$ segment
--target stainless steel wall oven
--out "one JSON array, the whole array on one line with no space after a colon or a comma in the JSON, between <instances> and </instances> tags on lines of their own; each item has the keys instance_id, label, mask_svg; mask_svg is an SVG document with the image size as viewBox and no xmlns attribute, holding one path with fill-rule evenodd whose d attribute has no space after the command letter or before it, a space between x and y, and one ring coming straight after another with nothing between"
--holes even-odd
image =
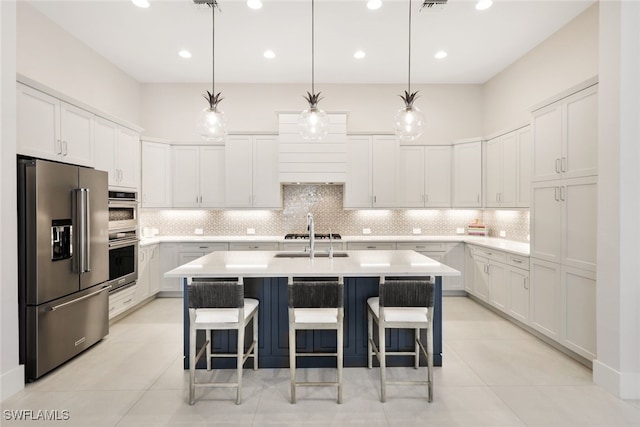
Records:
<instances>
[{"instance_id":1,"label":"stainless steel wall oven","mask_svg":"<svg viewBox=\"0 0 640 427\"><path fill-rule=\"evenodd\" d=\"M137 193L131 192L109 191L109 283L111 287L111 292L116 292L134 284L138 277L138 246L139 242L137 214L138 206Z\"/></svg>"}]
</instances>

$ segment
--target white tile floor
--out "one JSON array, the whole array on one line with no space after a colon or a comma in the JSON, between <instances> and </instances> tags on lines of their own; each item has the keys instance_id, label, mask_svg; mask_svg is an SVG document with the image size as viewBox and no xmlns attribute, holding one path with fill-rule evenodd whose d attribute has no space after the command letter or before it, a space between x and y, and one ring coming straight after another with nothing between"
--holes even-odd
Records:
<instances>
[{"instance_id":1,"label":"white tile floor","mask_svg":"<svg viewBox=\"0 0 640 427\"><path fill-rule=\"evenodd\" d=\"M386 404L379 403L379 371L362 368L345 368L344 404L336 405L334 388L299 388L297 405L289 404L288 369L244 370L243 405L235 406L233 389L198 390L196 406L187 405L188 377L182 367L181 301L177 299L158 299L112 326L110 335L96 346L6 401L2 403L2 426L168 426L391 426L640 426L640 402L619 400L591 382L591 372L562 354L467 298L449 297L444 300L444 367L435 369L435 401L427 403L425 389L420 387L389 387ZM68 411L69 419L65 421L11 421L11 410L54 411ZM334 375L332 370L302 370L299 375L314 377ZM415 371L405 368L390 369L390 376L414 375ZM231 371L215 372L218 379L233 375Z\"/></svg>"}]
</instances>

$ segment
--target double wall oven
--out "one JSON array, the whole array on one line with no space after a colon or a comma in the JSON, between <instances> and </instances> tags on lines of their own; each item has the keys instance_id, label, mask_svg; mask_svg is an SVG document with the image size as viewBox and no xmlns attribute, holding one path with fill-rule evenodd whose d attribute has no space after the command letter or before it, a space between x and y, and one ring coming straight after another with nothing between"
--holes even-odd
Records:
<instances>
[{"instance_id":1,"label":"double wall oven","mask_svg":"<svg viewBox=\"0 0 640 427\"><path fill-rule=\"evenodd\" d=\"M116 292L134 284L138 277L138 246L139 242L138 229L138 201L136 192L109 191L109 200L108 204L109 216L109 283L112 287L111 292Z\"/></svg>"}]
</instances>

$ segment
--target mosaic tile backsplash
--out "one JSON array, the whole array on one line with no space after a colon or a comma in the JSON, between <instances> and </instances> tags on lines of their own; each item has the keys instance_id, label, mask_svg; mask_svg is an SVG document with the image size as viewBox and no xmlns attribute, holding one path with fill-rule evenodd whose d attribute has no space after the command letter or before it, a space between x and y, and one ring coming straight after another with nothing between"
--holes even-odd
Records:
<instances>
[{"instance_id":1,"label":"mosaic tile backsplash","mask_svg":"<svg viewBox=\"0 0 640 427\"><path fill-rule=\"evenodd\" d=\"M306 216L309 211L314 214L316 233L334 232L344 235L362 235L363 228L371 228L371 235L411 235L414 228L421 228L421 235L455 235L457 229L479 219L487 225L491 237L499 237L500 231L505 231L507 239L528 242L529 230L529 210L426 209L356 210L343 210L343 187L339 185L288 185L283 187L283 211L253 210L168 210L140 209L140 227L150 227L159 229L159 235L171 235L176 236L195 235L195 228L202 228L204 235L247 235L247 228L254 228L256 235L267 236L306 232Z\"/></svg>"}]
</instances>

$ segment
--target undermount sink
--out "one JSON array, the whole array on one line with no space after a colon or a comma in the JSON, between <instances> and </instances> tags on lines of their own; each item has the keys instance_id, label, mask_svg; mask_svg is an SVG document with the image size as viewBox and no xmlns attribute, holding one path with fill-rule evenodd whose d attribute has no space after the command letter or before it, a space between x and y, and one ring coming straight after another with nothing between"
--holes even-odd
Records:
<instances>
[{"instance_id":1,"label":"undermount sink","mask_svg":"<svg viewBox=\"0 0 640 427\"><path fill-rule=\"evenodd\" d=\"M281 252L274 255L275 258L309 258L311 255L307 252ZM340 258L349 257L348 253L344 252L334 252L333 255L334 258ZM325 252L314 253L314 257L319 258L328 258L330 253Z\"/></svg>"}]
</instances>

